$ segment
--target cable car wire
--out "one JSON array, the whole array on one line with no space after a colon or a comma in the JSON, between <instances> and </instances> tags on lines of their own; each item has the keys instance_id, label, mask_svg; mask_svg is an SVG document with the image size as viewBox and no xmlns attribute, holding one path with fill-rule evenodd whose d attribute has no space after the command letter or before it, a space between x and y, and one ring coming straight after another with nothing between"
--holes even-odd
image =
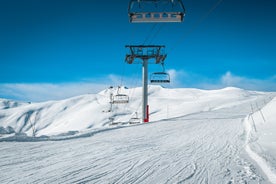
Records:
<instances>
[{"instance_id":1,"label":"cable car wire","mask_svg":"<svg viewBox=\"0 0 276 184\"><path fill-rule=\"evenodd\" d=\"M222 0L218 0L208 11L208 12L201 17L200 18L189 30L188 33L184 36L187 36L183 39L179 39L177 43L175 44L173 48L168 51L168 53L175 49L176 47L182 43L184 39L192 34L199 26L205 19L207 19L210 14L224 1Z\"/></svg>"},{"instance_id":2,"label":"cable car wire","mask_svg":"<svg viewBox=\"0 0 276 184\"><path fill-rule=\"evenodd\" d=\"M152 27L147 36L146 36L142 45L145 45L146 43L149 39L151 35L151 34L157 25L157 23L155 23Z\"/></svg>"},{"instance_id":3,"label":"cable car wire","mask_svg":"<svg viewBox=\"0 0 276 184\"><path fill-rule=\"evenodd\" d=\"M150 44L152 44L154 40L163 28L165 25L163 22L159 27L158 29L153 36L149 43Z\"/></svg>"}]
</instances>

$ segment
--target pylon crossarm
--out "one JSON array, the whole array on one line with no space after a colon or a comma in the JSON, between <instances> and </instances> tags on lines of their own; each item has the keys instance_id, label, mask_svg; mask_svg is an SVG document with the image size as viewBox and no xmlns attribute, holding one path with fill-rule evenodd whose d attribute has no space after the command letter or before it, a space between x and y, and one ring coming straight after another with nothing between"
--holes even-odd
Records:
<instances>
[{"instance_id":1,"label":"pylon crossarm","mask_svg":"<svg viewBox=\"0 0 276 184\"><path fill-rule=\"evenodd\" d=\"M166 58L166 54L164 54L165 45L126 45L126 48L130 49L128 50L130 51L126 54L126 58L125 59L127 63L132 64L136 58L137 59L143 60L148 59L146 60L155 59L156 64L162 61Z\"/></svg>"}]
</instances>

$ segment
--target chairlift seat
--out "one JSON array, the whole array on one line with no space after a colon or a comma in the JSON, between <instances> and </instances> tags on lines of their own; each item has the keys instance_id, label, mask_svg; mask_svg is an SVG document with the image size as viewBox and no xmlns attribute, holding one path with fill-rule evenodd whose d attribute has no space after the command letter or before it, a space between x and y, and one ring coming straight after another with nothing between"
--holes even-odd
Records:
<instances>
[{"instance_id":1,"label":"chairlift seat","mask_svg":"<svg viewBox=\"0 0 276 184\"><path fill-rule=\"evenodd\" d=\"M132 118L129 120L129 124L136 124L140 123L140 118L138 118L134 117L136 118Z\"/></svg>"},{"instance_id":2,"label":"chairlift seat","mask_svg":"<svg viewBox=\"0 0 276 184\"><path fill-rule=\"evenodd\" d=\"M151 80L151 83L170 83L170 80L153 80L155 79Z\"/></svg>"},{"instance_id":3,"label":"chairlift seat","mask_svg":"<svg viewBox=\"0 0 276 184\"><path fill-rule=\"evenodd\" d=\"M115 125L119 125L121 123L119 122L113 122L109 124L111 126Z\"/></svg>"}]
</instances>

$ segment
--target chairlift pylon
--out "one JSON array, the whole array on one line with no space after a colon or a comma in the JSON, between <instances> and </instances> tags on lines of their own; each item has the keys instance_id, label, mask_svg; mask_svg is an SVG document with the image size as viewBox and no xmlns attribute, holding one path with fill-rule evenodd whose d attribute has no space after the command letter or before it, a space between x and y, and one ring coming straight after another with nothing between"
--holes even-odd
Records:
<instances>
[{"instance_id":1,"label":"chairlift pylon","mask_svg":"<svg viewBox=\"0 0 276 184\"><path fill-rule=\"evenodd\" d=\"M185 9L183 4L181 0L130 0L129 5L128 11L129 17L131 23L145 23L164 22L182 22L184 19L185 13ZM169 7L168 4L172 4Z\"/></svg>"}]
</instances>

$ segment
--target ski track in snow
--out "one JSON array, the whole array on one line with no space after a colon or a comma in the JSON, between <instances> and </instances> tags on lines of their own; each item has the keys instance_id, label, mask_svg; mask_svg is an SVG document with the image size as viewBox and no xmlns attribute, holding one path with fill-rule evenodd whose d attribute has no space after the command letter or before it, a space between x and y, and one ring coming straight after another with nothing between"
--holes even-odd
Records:
<instances>
[{"instance_id":1,"label":"ski track in snow","mask_svg":"<svg viewBox=\"0 0 276 184\"><path fill-rule=\"evenodd\" d=\"M0 142L0 183L140 183L224 183L228 184L241 183L269 183L265 175L247 154L244 148L247 140L247 133L244 129L244 118L251 112L250 102L261 101L266 97L261 95L257 97L234 106L227 106L213 110L199 112L141 125L112 129L108 131L101 131L96 134L91 134L87 137L75 136L78 138L68 140L31 142Z\"/></svg>"},{"instance_id":2,"label":"ski track in snow","mask_svg":"<svg viewBox=\"0 0 276 184\"><path fill-rule=\"evenodd\" d=\"M88 182L95 183L132 183L205 183L215 183L220 182L224 183L239 182L259 182L264 179L256 173L253 165L239 157L243 142L240 138L243 132L241 118L233 119L231 117L224 119L222 123L218 112L201 113L203 119L206 115L209 119L207 121L201 120L190 120L194 117L185 117L190 119L188 120L169 121L139 126L126 128L104 133L87 138L77 139L70 141L31 143L1 143L1 153L8 153L8 155L0 155L0 164L2 172L6 173L0 180L4 183L9 183L15 181L37 183L64 183L68 182L79 183L84 183ZM8 171L21 174L14 175ZM15 144L11 147L10 148L10 144ZM24 146L29 148L27 151ZM249 173L246 169L250 169Z\"/></svg>"}]
</instances>

